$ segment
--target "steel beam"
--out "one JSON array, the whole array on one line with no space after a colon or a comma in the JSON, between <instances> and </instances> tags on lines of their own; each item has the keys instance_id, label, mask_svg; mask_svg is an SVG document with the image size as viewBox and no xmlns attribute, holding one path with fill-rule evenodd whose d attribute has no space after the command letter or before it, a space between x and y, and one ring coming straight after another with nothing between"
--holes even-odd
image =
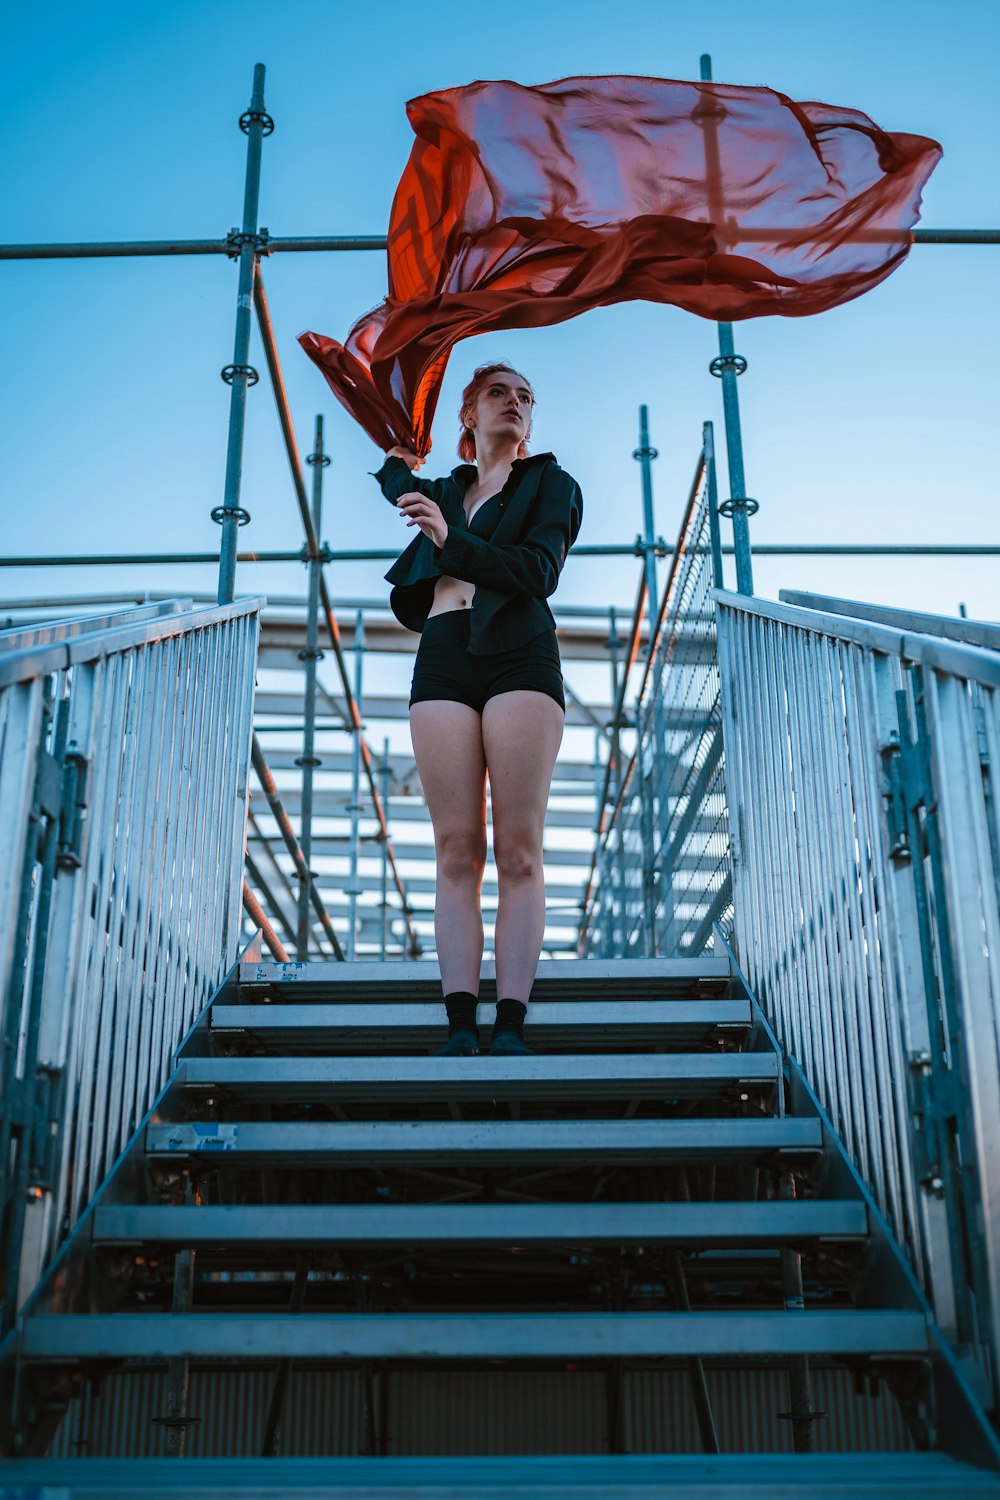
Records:
<instances>
[{"instance_id":1,"label":"steel beam","mask_svg":"<svg viewBox=\"0 0 1000 1500\"><path fill-rule=\"evenodd\" d=\"M359 1100L532 1099L616 1098L664 1100L707 1097L736 1086L755 1090L774 1086L780 1078L780 1059L771 1052L712 1055L682 1053L648 1056L624 1055L449 1058L396 1057L186 1058L180 1065L175 1081L209 1095L221 1089L242 1097Z\"/></svg>"},{"instance_id":2,"label":"steel beam","mask_svg":"<svg viewBox=\"0 0 1000 1500\"><path fill-rule=\"evenodd\" d=\"M94 1211L93 1236L95 1245L152 1243L185 1248L214 1245L290 1248L423 1244L439 1246L608 1244L759 1247L819 1240L863 1239L868 1231L867 1209L863 1201L774 1201L762 1202L618 1202L610 1203L351 1205L282 1204L214 1205L194 1208L147 1205L98 1206Z\"/></svg>"},{"instance_id":3,"label":"steel beam","mask_svg":"<svg viewBox=\"0 0 1000 1500\"><path fill-rule=\"evenodd\" d=\"M542 1131L535 1122L510 1121L318 1122L194 1122L158 1123L147 1125L145 1145L150 1158L219 1157L219 1165L238 1165L246 1161L369 1167L444 1164L458 1168L492 1165L567 1165L761 1160L777 1153L816 1153L822 1148L821 1125L815 1118L761 1118L589 1121L583 1131L577 1121L548 1121Z\"/></svg>"},{"instance_id":4,"label":"steel beam","mask_svg":"<svg viewBox=\"0 0 1000 1500\"><path fill-rule=\"evenodd\" d=\"M924 1314L895 1311L549 1314L318 1314L291 1316L264 1314L196 1314L169 1316L142 1314L36 1316L26 1321L21 1357L32 1362L90 1359L166 1358L267 1360L281 1357L324 1362L369 1359L542 1359L676 1358L680 1357L769 1358L793 1355L922 1357L928 1350L928 1328Z\"/></svg>"}]
</instances>

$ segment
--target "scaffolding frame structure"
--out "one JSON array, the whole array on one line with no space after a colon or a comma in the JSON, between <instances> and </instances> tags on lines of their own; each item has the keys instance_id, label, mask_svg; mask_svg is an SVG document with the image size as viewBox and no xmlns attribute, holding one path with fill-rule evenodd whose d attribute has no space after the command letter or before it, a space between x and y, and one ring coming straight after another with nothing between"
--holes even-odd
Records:
<instances>
[{"instance_id":1,"label":"scaffolding frame structure","mask_svg":"<svg viewBox=\"0 0 1000 1500\"><path fill-rule=\"evenodd\" d=\"M418 957L433 947L433 908L413 898L433 894L434 849L412 756L391 754L387 736L379 754L366 736L364 718L384 723L407 716L403 697L379 698L365 691L365 653L409 650L405 636L378 600L341 600L339 619L324 571L328 564L393 559L394 550L333 548L321 540L322 476L327 465L321 416L305 464L313 470L308 488L282 372L261 266L270 255L385 251L385 235L275 236L258 223L263 142L275 129L265 104L265 66L255 65L250 103L238 122L247 139L242 221L222 239L0 244L0 260L225 255L238 266L233 357L220 373L231 390L223 500L211 513L221 530L219 553L168 552L0 557L0 568L215 563L219 567L217 604L233 601L239 562L305 564L308 600L272 599L262 618L259 665L303 676L302 689L258 692L252 760L263 804L250 808L244 905L250 927L260 927L275 957ZM643 528L631 543L576 546L574 557L635 556L640 562L636 601L623 635L617 609L554 607L563 661L604 662L611 675L608 701L587 701L567 685L567 724L594 732L593 763L561 757L554 778L546 831L547 923L543 953L552 957L579 953L593 916L595 852L636 747L628 699L641 671L644 684L657 643L657 561L677 562L673 548L655 533L648 407L638 412ZM299 550L240 551L238 533L251 519L239 501L248 392L261 379L249 356L254 319L267 366L303 533ZM719 354L709 368L721 381L730 494L719 510L733 525L733 540L719 553L735 557L737 593L753 594L749 520L758 504L746 494L737 383L747 364L736 352L731 324L719 324ZM759 556L1000 556L1000 546L951 544L779 544L754 547ZM911 237L918 245L999 244L1000 229L919 229ZM23 623L71 603L67 597L8 601L3 624ZM337 681L324 683L318 670L321 635L333 654ZM137 596L77 595L71 602L83 608ZM483 916L495 913L496 884L486 882ZM330 734L350 736L348 755L329 747ZM701 79L711 80L711 58L700 60Z\"/></svg>"}]
</instances>

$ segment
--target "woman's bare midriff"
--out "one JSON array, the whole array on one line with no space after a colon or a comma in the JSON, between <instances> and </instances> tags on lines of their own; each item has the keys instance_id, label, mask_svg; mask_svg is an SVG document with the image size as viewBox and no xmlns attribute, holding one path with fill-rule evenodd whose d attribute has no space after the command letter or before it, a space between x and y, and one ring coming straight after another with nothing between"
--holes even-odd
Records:
<instances>
[{"instance_id":1,"label":"woman's bare midriff","mask_svg":"<svg viewBox=\"0 0 1000 1500\"><path fill-rule=\"evenodd\" d=\"M475 590L473 585L448 576L442 575L436 582L434 597L428 618L449 611L471 608Z\"/></svg>"},{"instance_id":2,"label":"woman's bare midriff","mask_svg":"<svg viewBox=\"0 0 1000 1500\"><path fill-rule=\"evenodd\" d=\"M473 584L443 574L436 582L433 602L428 614L428 618L450 611L471 608L475 591ZM484 490L480 484L473 484L466 493L465 506L467 524L486 500L497 491L490 489Z\"/></svg>"}]
</instances>

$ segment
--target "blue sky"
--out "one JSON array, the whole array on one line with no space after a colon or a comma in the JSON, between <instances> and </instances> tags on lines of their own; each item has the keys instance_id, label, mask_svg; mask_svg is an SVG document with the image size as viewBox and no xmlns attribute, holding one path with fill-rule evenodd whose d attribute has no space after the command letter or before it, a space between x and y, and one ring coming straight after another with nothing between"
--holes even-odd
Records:
<instances>
[{"instance_id":1,"label":"blue sky","mask_svg":"<svg viewBox=\"0 0 1000 1500\"><path fill-rule=\"evenodd\" d=\"M533 83L576 73L618 72L694 78L702 50L713 54L716 77L863 109L885 128L934 135L946 151L924 197L925 227L1000 225L995 94L1000 8L990 0L813 6L720 1L702 10L661 0L509 6L313 3L307 0L72 6L61 2L8 15L3 60L3 241L221 237L241 216L244 140L235 123L248 102L254 62L267 64L267 104L278 128L265 143L260 219L276 235L381 233L411 141L403 103L420 92L493 76ZM232 357L235 269L225 258L2 264L4 344L0 476L6 553L212 549L218 542L208 511L222 499L229 394L218 372ZM996 425L999 248L916 248L899 272L868 296L814 319L753 319L735 331L751 370L741 381L748 488L762 503L752 534L762 541L1000 541L990 437ZM530 374L539 396L536 446L553 449L584 486L584 542L632 541L641 523L639 469L632 459L640 401L652 409L657 529L671 541L706 417L721 425L720 391L706 368L716 349L714 325L669 308L634 305L597 311L562 327L490 336L458 346L441 400L428 472L450 467L458 390L481 358L504 355ZM409 535L367 477L379 455L340 408L294 340L306 326L339 337L386 289L380 254L274 256L263 271L301 446L308 447L315 412L325 412L332 455L324 534L333 546L402 547ZM877 561L794 559L757 562L758 592L801 586L944 611L997 616L997 560ZM298 547L301 536L266 376L249 398L243 498L254 519L240 541L259 548ZM131 588L212 589L211 568L3 570L0 592L5 598ZM632 604L638 563L569 563L558 595L563 602ZM239 592L301 592L302 570L295 566L240 568ZM380 595L382 564L334 569L334 596Z\"/></svg>"}]
</instances>

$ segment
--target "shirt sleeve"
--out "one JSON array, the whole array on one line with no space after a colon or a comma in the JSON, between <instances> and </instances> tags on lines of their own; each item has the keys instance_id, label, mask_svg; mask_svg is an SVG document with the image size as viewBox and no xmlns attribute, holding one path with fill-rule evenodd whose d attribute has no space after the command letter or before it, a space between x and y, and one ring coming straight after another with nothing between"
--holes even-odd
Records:
<instances>
[{"instance_id":1,"label":"shirt sleeve","mask_svg":"<svg viewBox=\"0 0 1000 1500\"><path fill-rule=\"evenodd\" d=\"M522 593L544 599L554 592L568 552L578 534L582 520L583 502L579 484L556 464L546 470L542 480L531 525L519 543L498 545L450 525L444 546L434 549L434 558L443 573L470 583L508 593Z\"/></svg>"},{"instance_id":2,"label":"shirt sleeve","mask_svg":"<svg viewBox=\"0 0 1000 1500\"><path fill-rule=\"evenodd\" d=\"M417 492L437 501L438 497L437 491L441 484L441 480L425 480L413 474L404 460L397 456L387 456L381 468L372 475L380 485L384 497L393 505L404 493Z\"/></svg>"}]
</instances>

